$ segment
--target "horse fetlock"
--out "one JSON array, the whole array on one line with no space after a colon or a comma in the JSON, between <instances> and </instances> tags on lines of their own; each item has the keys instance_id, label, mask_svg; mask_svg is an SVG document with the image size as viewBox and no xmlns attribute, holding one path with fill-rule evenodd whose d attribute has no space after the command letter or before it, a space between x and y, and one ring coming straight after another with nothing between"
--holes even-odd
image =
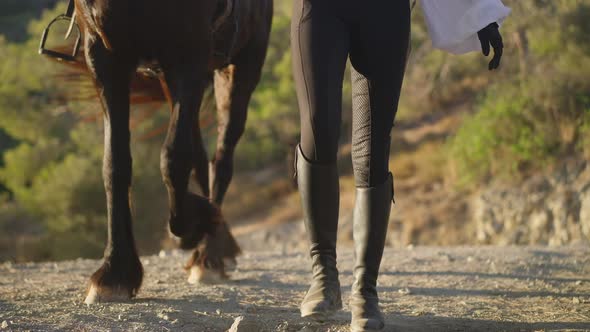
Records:
<instances>
[{"instance_id":1,"label":"horse fetlock","mask_svg":"<svg viewBox=\"0 0 590 332\"><path fill-rule=\"evenodd\" d=\"M171 214L168 221L169 229L170 233L175 237L181 239L191 233L188 226L183 220L184 219L177 215L173 215L171 212Z\"/></svg>"},{"instance_id":2,"label":"horse fetlock","mask_svg":"<svg viewBox=\"0 0 590 332\"><path fill-rule=\"evenodd\" d=\"M218 207L213 204L210 200L204 197L188 192L184 199L180 215L170 220L170 232L179 239L179 247L186 250L195 248L204 237L208 234L214 234L217 224L221 218L221 213Z\"/></svg>"},{"instance_id":3,"label":"horse fetlock","mask_svg":"<svg viewBox=\"0 0 590 332\"><path fill-rule=\"evenodd\" d=\"M88 305L104 302L124 302L130 300L132 296L129 294L129 290L125 289L121 286L115 288L107 287L101 287L97 285L91 284L88 290L84 303Z\"/></svg>"},{"instance_id":4,"label":"horse fetlock","mask_svg":"<svg viewBox=\"0 0 590 332\"><path fill-rule=\"evenodd\" d=\"M199 243L197 247L194 251L185 268L189 272L188 282L192 284L200 283L205 284L218 283L228 279L228 272L232 272L236 270L237 264L236 258L241 252L226 223L221 219L216 226L215 233L206 235Z\"/></svg>"},{"instance_id":5,"label":"horse fetlock","mask_svg":"<svg viewBox=\"0 0 590 332\"><path fill-rule=\"evenodd\" d=\"M229 279L228 275L219 270L212 269L208 269L202 266L193 266L189 269L188 284L217 284L222 283Z\"/></svg>"},{"instance_id":6,"label":"horse fetlock","mask_svg":"<svg viewBox=\"0 0 590 332\"><path fill-rule=\"evenodd\" d=\"M102 266L91 276L86 298L84 302L90 304L101 302L116 302L129 300L137 295L143 279L143 269L141 263L137 257L133 259L115 261L112 259L106 259Z\"/></svg>"},{"instance_id":7,"label":"horse fetlock","mask_svg":"<svg viewBox=\"0 0 590 332\"><path fill-rule=\"evenodd\" d=\"M237 262L235 258L227 258L223 258L221 264L216 264L212 267L206 259L202 264L196 264L186 268L189 275L187 280L189 284L217 284L225 282L229 279L230 275L228 274L237 270Z\"/></svg>"}]
</instances>

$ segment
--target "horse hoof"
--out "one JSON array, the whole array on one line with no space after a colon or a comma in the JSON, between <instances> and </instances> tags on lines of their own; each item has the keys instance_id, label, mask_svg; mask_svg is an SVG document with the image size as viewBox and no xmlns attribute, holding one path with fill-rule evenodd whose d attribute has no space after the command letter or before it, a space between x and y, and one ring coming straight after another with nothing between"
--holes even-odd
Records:
<instances>
[{"instance_id":1,"label":"horse hoof","mask_svg":"<svg viewBox=\"0 0 590 332\"><path fill-rule=\"evenodd\" d=\"M218 223L215 235L206 235L196 248L185 266L185 270L189 273L188 282L191 284L211 284L222 283L228 279L227 272L235 271L237 265L236 256L240 254L240 249L237 243L233 237L226 223L222 220Z\"/></svg>"},{"instance_id":2,"label":"horse hoof","mask_svg":"<svg viewBox=\"0 0 590 332\"><path fill-rule=\"evenodd\" d=\"M88 305L104 302L123 302L128 301L132 298L129 295L129 291L121 289L116 290L110 289L101 289L95 285L91 285L89 289L86 297L84 303Z\"/></svg>"},{"instance_id":3,"label":"horse hoof","mask_svg":"<svg viewBox=\"0 0 590 332\"><path fill-rule=\"evenodd\" d=\"M86 297L84 303L88 305L94 304L102 302L124 302L130 300L129 291L120 289L119 290L103 289L99 289L99 287L95 285L91 285L89 289Z\"/></svg>"},{"instance_id":4,"label":"horse hoof","mask_svg":"<svg viewBox=\"0 0 590 332\"><path fill-rule=\"evenodd\" d=\"M125 260L116 259L109 257L97 271L90 277L90 285L84 303L89 305L100 302L115 302L128 301L136 295L141 285L143 277L143 269L141 263L137 257Z\"/></svg>"},{"instance_id":5,"label":"horse hoof","mask_svg":"<svg viewBox=\"0 0 590 332\"><path fill-rule=\"evenodd\" d=\"M237 262L235 258L224 258L223 260L225 267L225 271L229 273L234 272L237 270Z\"/></svg>"},{"instance_id":6,"label":"horse hoof","mask_svg":"<svg viewBox=\"0 0 590 332\"><path fill-rule=\"evenodd\" d=\"M199 266L193 266L189 268L189 272L188 283L191 284L217 284L222 283L228 279L228 277L219 271L209 269Z\"/></svg>"}]
</instances>

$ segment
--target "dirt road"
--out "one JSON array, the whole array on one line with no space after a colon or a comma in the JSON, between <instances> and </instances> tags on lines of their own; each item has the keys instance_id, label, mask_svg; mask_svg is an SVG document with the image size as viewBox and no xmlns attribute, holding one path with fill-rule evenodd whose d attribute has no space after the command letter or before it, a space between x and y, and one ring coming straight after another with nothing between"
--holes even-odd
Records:
<instances>
[{"instance_id":1,"label":"dirt road","mask_svg":"<svg viewBox=\"0 0 590 332\"><path fill-rule=\"evenodd\" d=\"M300 252L258 252L245 253L239 260L239 267L227 284L212 286L190 286L181 267L187 256L176 251L142 258L146 272L144 284L138 298L127 303L88 305L83 304L84 290L88 276L99 263L89 260L35 264L0 264L0 331L44 330L121 331L227 331L238 317L243 317L237 331L349 331L347 307L330 321L320 324L299 319L297 307L306 289L308 278L308 258ZM410 249L386 249L380 281L382 307L387 317L387 331L590 331L590 247L542 248L489 247L477 248L442 248L421 247ZM342 248L339 255L345 303L348 298L351 275L352 251Z\"/></svg>"}]
</instances>

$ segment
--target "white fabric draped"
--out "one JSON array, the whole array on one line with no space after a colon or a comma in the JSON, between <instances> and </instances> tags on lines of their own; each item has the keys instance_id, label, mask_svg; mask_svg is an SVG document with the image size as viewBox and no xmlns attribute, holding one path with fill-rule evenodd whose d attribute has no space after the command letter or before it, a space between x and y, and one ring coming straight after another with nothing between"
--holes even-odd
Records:
<instances>
[{"instance_id":1,"label":"white fabric draped","mask_svg":"<svg viewBox=\"0 0 590 332\"><path fill-rule=\"evenodd\" d=\"M511 10L503 4L501 0L420 0L428 28L434 47L456 54L461 54L474 51L481 51L481 45L477 36L477 32L491 23L496 22L500 25L510 13Z\"/></svg>"}]
</instances>

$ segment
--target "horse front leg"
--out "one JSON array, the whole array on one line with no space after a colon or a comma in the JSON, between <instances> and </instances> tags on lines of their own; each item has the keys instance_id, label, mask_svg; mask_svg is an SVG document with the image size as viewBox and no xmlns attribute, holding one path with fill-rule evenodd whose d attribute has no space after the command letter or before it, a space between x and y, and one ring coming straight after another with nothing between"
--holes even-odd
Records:
<instances>
[{"instance_id":1,"label":"horse front leg","mask_svg":"<svg viewBox=\"0 0 590 332\"><path fill-rule=\"evenodd\" d=\"M169 219L169 227L172 234L182 239L193 236L197 225L199 216L204 214L194 210L197 205L202 208L207 207L208 204L201 199L196 201L196 194L189 192L188 185L190 173L193 167L194 155L193 128L194 123L198 117L198 109L200 105L205 85L203 78L204 71L195 63L182 66L172 65L168 66L164 62L163 67L166 81L169 89L172 102L172 110L165 142L161 151L161 162L160 166L163 180L168 191L170 212Z\"/></svg>"},{"instance_id":2,"label":"horse front leg","mask_svg":"<svg viewBox=\"0 0 590 332\"><path fill-rule=\"evenodd\" d=\"M91 304L99 301L128 300L136 295L142 282L143 274L143 269L136 250L132 229L132 220L129 202L132 172L132 161L130 147L129 112L129 89L130 79L135 67L134 61L130 60L123 54L115 54L105 49L101 41L95 42L87 41L86 48L86 56L89 67L94 76L97 89L104 111L104 144L103 177L106 192L108 217L108 237L102 266L91 276L89 290L84 303Z\"/></svg>"},{"instance_id":3,"label":"horse front leg","mask_svg":"<svg viewBox=\"0 0 590 332\"><path fill-rule=\"evenodd\" d=\"M208 168L209 163L206 149L201 132L199 114L200 109L197 107L195 118L193 125L193 153L192 157L193 161L193 167L192 178L198 186L201 191L201 194L205 197L210 197ZM175 103L172 99L170 89L165 78L160 78L161 83L161 87L168 102L173 109Z\"/></svg>"}]
</instances>

